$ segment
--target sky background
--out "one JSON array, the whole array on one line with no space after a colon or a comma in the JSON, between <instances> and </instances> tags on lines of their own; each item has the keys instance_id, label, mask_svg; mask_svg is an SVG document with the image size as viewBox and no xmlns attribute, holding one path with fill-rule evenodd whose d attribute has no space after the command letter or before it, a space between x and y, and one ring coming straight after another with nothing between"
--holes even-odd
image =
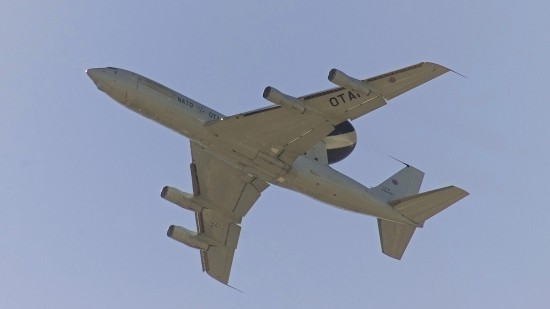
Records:
<instances>
[{"instance_id":1,"label":"sky background","mask_svg":"<svg viewBox=\"0 0 550 309\"><path fill-rule=\"evenodd\" d=\"M485 308L542 308L550 302L550 214L548 196L550 106L548 75L550 48L550 3L544 1L196 1L1 1L0 11L0 308ZM334 167L368 186L376 185L403 167L388 156L392 155L426 172L422 192L453 184L468 190L471 195L432 219L414 235L401 262L381 254L376 219L333 208L293 192L270 186L245 218L229 282L246 293L239 293L201 273L199 252L166 237L166 228L173 223L195 229L194 214L160 199L159 192L166 184L191 192L189 143L187 139L122 107L97 89L84 72L89 67L115 66L138 72L227 115L271 105L261 95L268 84L296 97L332 87L326 76L333 66L356 78L366 78L424 61L435 61L469 77L448 73L389 102L387 106L353 122L359 139L355 152Z\"/></svg>"}]
</instances>

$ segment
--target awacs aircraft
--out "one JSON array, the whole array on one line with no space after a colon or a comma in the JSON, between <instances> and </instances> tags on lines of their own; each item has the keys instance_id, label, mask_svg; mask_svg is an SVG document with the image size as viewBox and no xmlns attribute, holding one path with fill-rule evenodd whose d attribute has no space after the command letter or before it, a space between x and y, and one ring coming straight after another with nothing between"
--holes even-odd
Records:
<instances>
[{"instance_id":1,"label":"awacs aircraft","mask_svg":"<svg viewBox=\"0 0 550 309\"><path fill-rule=\"evenodd\" d=\"M450 186L418 194L425 173L408 165L376 187L368 188L329 166L347 157L356 146L356 132L350 122L385 105L387 101L449 71L450 70L437 64L425 62L364 80L355 79L336 69L330 71L328 79L338 87L295 98L268 86L262 96L275 105L228 117L148 78L126 70L111 67L90 69L86 71L99 90L131 110L189 138L192 157L191 170L193 193L187 193L169 186L162 188L161 197L195 213L197 232L173 225L168 228L168 236L184 244L200 250L203 271L222 283L227 284L241 229L240 223L261 194L270 184L300 192L317 200L339 208L376 217L378 221L379 234L383 253L396 259L401 258L416 228L423 227L426 220L468 195L466 191L454 186Z\"/></svg>"}]
</instances>

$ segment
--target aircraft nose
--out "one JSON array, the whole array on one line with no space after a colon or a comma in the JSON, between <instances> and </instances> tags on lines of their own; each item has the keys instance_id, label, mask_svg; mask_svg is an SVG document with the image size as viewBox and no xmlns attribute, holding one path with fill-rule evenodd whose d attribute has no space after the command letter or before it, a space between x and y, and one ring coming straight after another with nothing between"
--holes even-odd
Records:
<instances>
[{"instance_id":1,"label":"aircraft nose","mask_svg":"<svg viewBox=\"0 0 550 309\"><path fill-rule=\"evenodd\" d=\"M85 71L89 78L93 80L94 82L99 80L100 70L101 69L90 68Z\"/></svg>"},{"instance_id":2,"label":"aircraft nose","mask_svg":"<svg viewBox=\"0 0 550 309\"><path fill-rule=\"evenodd\" d=\"M106 73L104 69L98 68L90 68L85 71L86 73L89 77L94 83L98 89L102 91L107 91L105 78Z\"/></svg>"}]
</instances>

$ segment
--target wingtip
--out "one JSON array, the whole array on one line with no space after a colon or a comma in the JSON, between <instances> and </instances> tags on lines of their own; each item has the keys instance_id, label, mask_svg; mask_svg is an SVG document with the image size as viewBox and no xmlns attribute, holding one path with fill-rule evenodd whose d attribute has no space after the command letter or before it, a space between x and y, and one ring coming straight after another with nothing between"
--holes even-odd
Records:
<instances>
[{"instance_id":1,"label":"wingtip","mask_svg":"<svg viewBox=\"0 0 550 309\"><path fill-rule=\"evenodd\" d=\"M453 188L457 193L459 197L458 201L470 195L470 193L462 188L459 187L454 185L452 185L445 188ZM445 189L444 187L443 189Z\"/></svg>"},{"instance_id":2,"label":"wingtip","mask_svg":"<svg viewBox=\"0 0 550 309\"><path fill-rule=\"evenodd\" d=\"M448 72L452 72L464 78L468 79L468 77L458 72L447 67L434 62L424 61L426 62L422 62L422 64L426 64L436 66L443 68Z\"/></svg>"}]
</instances>

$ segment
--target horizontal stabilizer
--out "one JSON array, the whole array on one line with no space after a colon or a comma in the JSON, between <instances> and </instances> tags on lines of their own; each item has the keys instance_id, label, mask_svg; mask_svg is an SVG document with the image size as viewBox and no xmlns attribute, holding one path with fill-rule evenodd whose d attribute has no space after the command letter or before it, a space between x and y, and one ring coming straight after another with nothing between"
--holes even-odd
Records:
<instances>
[{"instance_id":1,"label":"horizontal stabilizer","mask_svg":"<svg viewBox=\"0 0 550 309\"><path fill-rule=\"evenodd\" d=\"M390 201L389 203L395 210L416 223L422 225L425 221L468 195L469 193L462 189L454 186L449 186L447 187L438 189L398 199Z\"/></svg>"},{"instance_id":2,"label":"horizontal stabilizer","mask_svg":"<svg viewBox=\"0 0 550 309\"><path fill-rule=\"evenodd\" d=\"M400 260L409 242L412 237L416 227L411 225L406 225L389 221L378 219L378 225L381 244L382 250L383 253L391 257Z\"/></svg>"}]
</instances>

